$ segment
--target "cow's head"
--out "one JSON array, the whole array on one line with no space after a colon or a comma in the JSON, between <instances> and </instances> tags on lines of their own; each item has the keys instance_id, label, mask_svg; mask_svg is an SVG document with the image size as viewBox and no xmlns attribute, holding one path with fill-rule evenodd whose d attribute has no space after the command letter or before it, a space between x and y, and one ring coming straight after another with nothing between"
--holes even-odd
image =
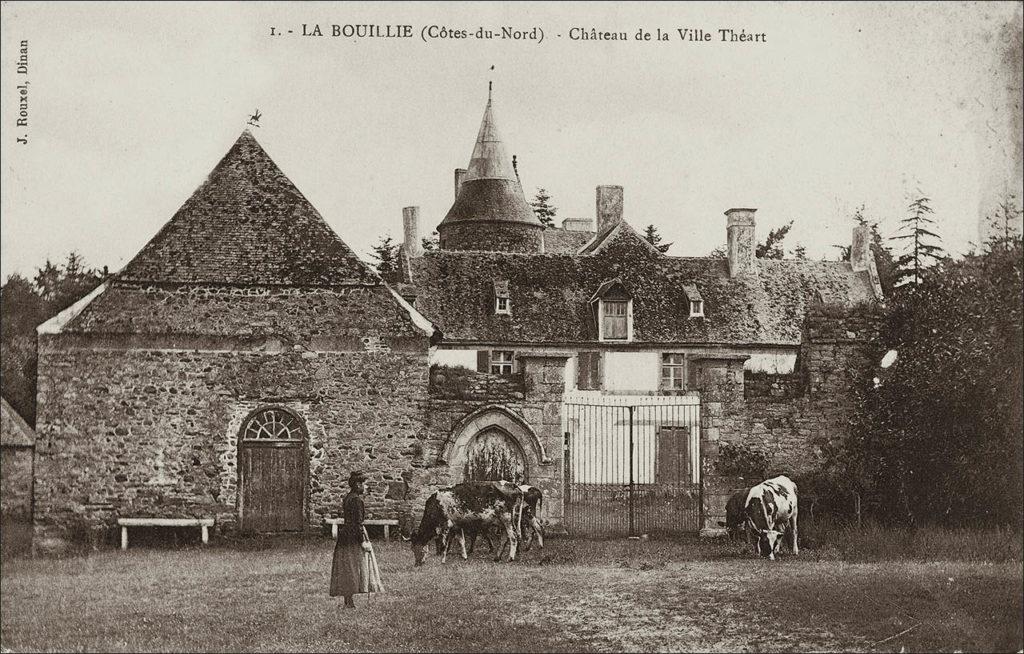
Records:
<instances>
[{"instance_id":1,"label":"cow's head","mask_svg":"<svg viewBox=\"0 0 1024 654\"><path fill-rule=\"evenodd\" d=\"M409 540L411 549L413 553L415 565L420 567L424 563L427 553L427 547L430 540L429 535L427 538L423 538L419 530L413 532Z\"/></svg>"}]
</instances>

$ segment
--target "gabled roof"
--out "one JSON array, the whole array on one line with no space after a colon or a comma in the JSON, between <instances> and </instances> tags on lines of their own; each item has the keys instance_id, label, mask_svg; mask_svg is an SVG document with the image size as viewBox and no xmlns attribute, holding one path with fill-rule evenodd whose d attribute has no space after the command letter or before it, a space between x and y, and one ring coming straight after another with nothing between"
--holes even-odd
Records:
<instances>
[{"instance_id":1,"label":"gabled roof","mask_svg":"<svg viewBox=\"0 0 1024 654\"><path fill-rule=\"evenodd\" d=\"M875 300L867 273L853 271L849 262L757 260L758 275L730 278L726 258L680 257L655 254L629 236L631 229L618 231L624 238L606 243L592 255L432 252L409 261L417 288L417 308L442 330L448 342L523 343L547 344L593 342L598 336L590 301L603 284L618 277L633 297L634 343L798 346L807 309L814 302L847 306ZM492 315L494 279L508 280L512 303L517 309L511 317ZM695 286L704 302L704 318L691 320L686 286Z\"/></svg>"},{"instance_id":2,"label":"gabled roof","mask_svg":"<svg viewBox=\"0 0 1024 654\"><path fill-rule=\"evenodd\" d=\"M247 129L241 135L205 181L163 227L124 268L117 276L120 280L145 282L315 286L326 286L381 283L379 277L354 254L271 159Z\"/></svg>"},{"instance_id":3,"label":"gabled roof","mask_svg":"<svg viewBox=\"0 0 1024 654\"><path fill-rule=\"evenodd\" d=\"M4 398L0 397L0 446L33 446L35 441L35 433L22 418Z\"/></svg>"},{"instance_id":4,"label":"gabled roof","mask_svg":"<svg viewBox=\"0 0 1024 654\"><path fill-rule=\"evenodd\" d=\"M625 221L619 221L596 234L591 240L578 251L579 254L595 254L616 246L623 247L636 247L650 255L658 257L664 254L649 242Z\"/></svg>"}]
</instances>

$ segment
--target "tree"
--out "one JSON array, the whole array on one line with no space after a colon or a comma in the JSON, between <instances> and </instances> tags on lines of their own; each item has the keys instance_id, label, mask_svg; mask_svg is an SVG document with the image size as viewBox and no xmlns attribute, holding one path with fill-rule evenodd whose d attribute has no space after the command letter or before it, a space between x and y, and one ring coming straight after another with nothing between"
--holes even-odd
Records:
<instances>
[{"instance_id":1,"label":"tree","mask_svg":"<svg viewBox=\"0 0 1024 654\"><path fill-rule=\"evenodd\" d=\"M377 244L371 246L372 251L371 258L375 261L374 265L376 270L386 282L393 283L397 280L399 244L395 243L390 235L383 235L379 239Z\"/></svg>"},{"instance_id":2,"label":"tree","mask_svg":"<svg viewBox=\"0 0 1024 654\"><path fill-rule=\"evenodd\" d=\"M897 349L898 357L879 386L863 393L845 458L861 462L859 467L880 511L893 520L953 524L1022 524L1022 448L1024 377L1024 248L1018 235L994 247L958 260L943 258L891 298L882 329L883 348Z\"/></svg>"},{"instance_id":3,"label":"tree","mask_svg":"<svg viewBox=\"0 0 1024 654\"><path fill-rule=\"evenodd\" d=\"M926 270L932 265L942 259L944 255L943 249L939 243L940 237L930 229L935 223L931 216L934 212L930 206L931 199L922 195L911 202L908 206L909 215L901 220L901 227L891 240L910 240L908 251L895 260L894 286L912 282L916 284L921 283Z\"/></svg>"},{"instance_id":4,"label":"tree","mask_svg":"<svg viewBox=\"0 0 1024 654\"><path fill-rule=\"evenodd\" d=\"M649 224L645 229L644 236L645 239L660 252L664 253L671 247L672 243L662 244L662 238L653 224Z\"/></svg>"},{"instance_id":5,"label":"tree","mask_svg":"<svg viewBox=\"0 0 1024 654\"><path fill-rule=\"evenodd\" d=\"M535 198L530 203L530 204L539 220L548 228L555 228L554 220L557 208L550 203L551 197L544 188L538 188Z\"/></svg>"},{"instance_id":6,"label":"tree","mask_svg":"<svg viewBox=\"0 0 1024 654\"><path fill-rule=\"evenodd\" d=\"M439 234L435 229L428 237L422 237L421 242L422 247L425 252L432 252L440 250L439 243Z\"/></svg>"},{"instance_id":7,"label":"tree","mask_svg":"<svg viewBox=\"0 0 1024 654\"><path fill-rule=\"evenodd\" d=\"M807 252L806 247L802 244L798 244L793 250L793 258L797 260L808 260Z\"/></svg>"},{"instance_id":8,"label":"tree","mask_svg":"<svg viewBox=\"0 0 1024 654\"><path fill-rule=\"evenodd\" d=\"M0 290L0 390L19 414L31 424L35 423L35 405L37 360L35 327L55 315L89 293L109 276L108 268L96 269L88 268L79 254L71 252L63 265L57 265L48 260L43 267L38 268L33 282L18 274L10 275Z\"/></svg>"},{"instance_id":9,"label":"tree","mask_svg":"<svg viewBox=\"0 0 1024 654\"><path fill-rule=\"evenodd\" d=\"M784 255L782 247L782 243L793 226L793 219L786 224L773 230L770 230L764 242L757 245L755 253L757 258L772 259L783 259Z\"/></svg>"},{"instance_id":10,"label":"tree","mask_svg":"<svg viewBox=\"0 0 1024 654\"><path fill-rule=\"evenodd\" d=\"M1016 196L1012 193L1007 195L999 205L993 215L985 217L988 228L988 235L984 245L988 250L1010 247L1021 235L1021 224L1022 209L1018 206Z\"/></svg>"}]
</instances>

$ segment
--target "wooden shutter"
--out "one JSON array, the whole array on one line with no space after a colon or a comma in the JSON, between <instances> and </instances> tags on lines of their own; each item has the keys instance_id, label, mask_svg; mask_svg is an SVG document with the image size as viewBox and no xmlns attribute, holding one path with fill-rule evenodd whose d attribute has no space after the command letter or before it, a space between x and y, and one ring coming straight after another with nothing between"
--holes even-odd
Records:
<instances>
[{"instance_id":1,"label":"wooden shutter","mask_svg":"<svg viewBox=\"0 0 1024 654\"><path fill-rule=\"evenodd\" d=\"M604 312L603 321L604 319L603 334L605 340L625 340L628 338L627 317L627 302L621 301L603 301Z\"/></svg>"},{"instance_id":2,"label":"wooden shutter","mask_svg":"<svg viewBox=\"0 0 1024 654\"><path fill-rule=\"evenodd\" d=\"M601 359L600 352L579 352L578 357L577 382L577 388L581 390L600 390L601 386L600 363Z\"/></svg>"},{"instance_id":3,"label":"wooden shutter","mask_svg":"<svg viewBox=\"0 0 1024 654\"><path fill-rule=\"evenodd\" d=\"M477 372L489 372L489 351L485 350L477 350Z\"/></svg>"}]
</instances>

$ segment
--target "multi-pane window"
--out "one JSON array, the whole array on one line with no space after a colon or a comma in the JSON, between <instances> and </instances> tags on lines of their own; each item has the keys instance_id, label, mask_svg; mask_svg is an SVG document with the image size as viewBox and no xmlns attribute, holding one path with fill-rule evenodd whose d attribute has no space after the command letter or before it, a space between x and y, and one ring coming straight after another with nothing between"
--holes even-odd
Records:
<instances>
[{"instance_id":1,"label":"multi-pane window","mask_svg":"<svg viewBox=\"0 0 1024 654\"><path fill-rule=\"evenodd\" d=\"M703 317L704 313L703 310L703 300L690 300L690 317Z\"/></svg>"},{"instance_id":2,"label":"multi-pane window","mask_svg":"<svg viewBox=\"0 0 1024 654\"><path fill-rule=\"evenodd\" d=\"M302 440L304 436L302 424L294 415L287 411L277 408L269 408L257 412L251 416L245 427L243 434L243 439L249 441L281 441Z\"/></svg>"},{"instance_id":3,"label":"multi-pane window","mask_svg":"<svg viewBox=\"0 0 1024 654\"><path fill-rule=\"evenodd\" d=\"M661 385L663 390L686 390L686 362L685 355L681 354L662 354L662 364Z\"/></svg>"},{"instance_id":4,"label":"multi-pane window","mask_svg":"<svg viewBox=\"0 0 1024 654\"><path fill-rule=\"evenodd\" d=\"M493 350L490 354L490 373L500 375L511 375L513 372L513 351L507 351Z\"/></svg>"},{"instance_id":5,"label":"multi-pane window","mask_svg":"<svg viewBox=\"0 0 1024 654\"><path fill-rule=\"evenodd\" d=\"M602 334L604 340L628 340L628 301L616 301L604 300L602 303Z\"/></svg>"},{"instance_id":6,"label":"multi-pane window","mask_svg":"<svg viewBox=\"0 0 1024 654\"><path fill-rule=\"evenodd\" d=\"M510 298L505 297L495 297L495 314L511 314Z\"/></svg>"}]
</instances>

